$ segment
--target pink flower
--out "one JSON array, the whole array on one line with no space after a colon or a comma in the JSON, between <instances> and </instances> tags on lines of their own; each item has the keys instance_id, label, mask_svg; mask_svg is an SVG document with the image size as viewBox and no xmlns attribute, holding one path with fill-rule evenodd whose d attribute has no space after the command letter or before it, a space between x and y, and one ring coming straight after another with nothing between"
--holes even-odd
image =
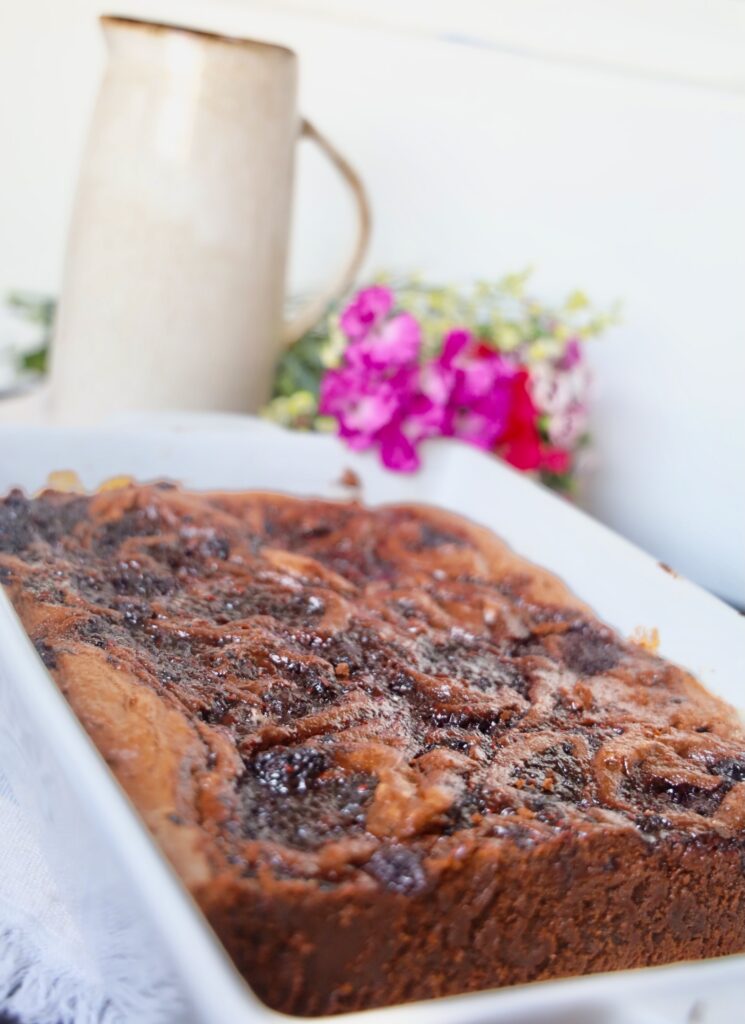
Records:
<instances>
[{"instance_id":1,"label":"pink flower","mask_svg":"<svg viewBox=\"0 0 745 1024\"><path fill-rule=\"evenodd\" d=\"M379 432L380 452L383 463L388 468L402 472L411 472L419 468L420 460L416 446L425 439L443 435L443 420L444 408L433 401L420 391L412 389L400 407L400 414Z\"/></svg>"},{"instance_id":2,"label":"pink flower","mask_svg":"<svg viewBox=\"0 0 745 1024\"><path fill-rule=\"evenodd\" d=\"M587 428L587 408L580 402L572 401L565 408L549 417L547 433L552 443L569 448L574 447Z\"/></svg>"},{"instance_id":3,"label":"pink flower","mask_svg":"<svg viewBox=\"0 0 745 1024\"><path fill-rule=\"evenodd\" d=\"M337 418L339 434L353 450L361 450L378 445L383 463L396 471L411 472L420 465L416 447L423 439L442 434L442 409L419 391L419 371L417 367L400 369L388 376L364 366L327 371L322 382L318 411Z\"/></svg>"},{"instance_id":4,"label":"pink flower","mask_svg":"<svg viewBox=\"0 0 745 1024\"><path fill-rule=\"evenodd\" d=\"M403 420L391 424L381 432L379 436L381 460L386 467L392 470L400 472L413 472L420 467L420 459L414 443L407 435L403 427Z\"/></svg>"},{"instance_id":5,"label":"pink flower","mask_svg":"<svg viewBox=\"0 0 745 1024\"><path fill-rule=\"evenodd\" d=\"M567 343L565 350L558 362L559 369L570 370L582 360L583 353L580 341L576 338L571 338Z\"/></svg>"},{"instance_id":6,"label":"pink flower","mask_svg":"<svg viewBox=\"0 0 745 1024\"><path fill-rule=\"evenodd\" d=\"M336 370L329 370L323 378L319 399L319 412L335 417L339 425L339 433L353 449L360 450L369 447L374 443L379 432L394 419L399 412L403 399L400 386L393 382L372 378L355 368L343 367Z\"/></svg>"},{"instance_id":7,"label":"pink flower","mask_svg":"<svg viewBox=\"0 0 745 1024\"><path fill-rule=\"evenodd\" d=\"M327 372L323 379L319 399L319 412L336 417L340 436L357 451L377 444L385 466L400 471L413 471L420 463L415 446L424 438L441 432L441 412L434 402L421 392L419 358L422 332L418 323L408 312L389 317L393 304L393 296L389 289L374 287L360 292L342 314L341 325L350 342L345 351L342 368Z\"/></svg>"},{"instance_id":8,"label":"pink flower","mask_svg":"<svg viewBox=\"0 0 745 1024\"><path fill-rule=\"evenodd\" d=\"M416 320L409 313L402 313L390 319L381 326L377 326L366 335L352 342L345 351L346 362L351 366L382 370L407 366L417 361L421 344L421 330Z\"/></svg>"},{"instance_id":9,"label":"pink flower","mask_svg":"<svg viewBox=\"0 0 745 1024\"><path fill-rule=\"evenodd\" d=\"M393 306L394 296L390 289L380 286L372 286L358 292L354 299L342 313L340 322L342 330L349 340L353 342L364 338L386 318Z\"/></svg>"},{"instance_id":10,"label":"pink flower","mask_svg":"<svg viewBox=\"0 0 745 1024\"><path fill-rule=\"evenodd\" d=\"M475 341L469 331L455 330L446 335L441 356L434 361L429 369L428 387L431 395L447 396L442 433L458 437L483 449L491 449L505 430L511 402L512 382L516 373L514 365L497 353Z\"/></svg>"},{"instance_id":11,"label":"pink flower","mask_svg":"<svg viewBox=\"0 0 745 1024\"><path fill-rule=\"evenodd\" d=\"M576 338L569 341L562 356L556 361L540 363L532 367L530 386L531 396L544 425L548 441L558 450L574 450L587 428L587 400L591 383L589 367L584 359L580 341Z\"/></svg>"}]
</instances>

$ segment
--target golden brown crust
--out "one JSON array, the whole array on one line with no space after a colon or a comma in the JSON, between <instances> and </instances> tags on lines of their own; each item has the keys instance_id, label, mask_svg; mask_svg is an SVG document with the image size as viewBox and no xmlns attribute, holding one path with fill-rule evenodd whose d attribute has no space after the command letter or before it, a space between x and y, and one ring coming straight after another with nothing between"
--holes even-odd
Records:
<instances>
[{"instance_id":1,"label":"golden brown crust","mask_svg":"<svg viewBox=\"0 0 745 1024\"><path fill-rule=\"evenodd\" d=\"M518 557L488 531L449 513L416 505L377 509L268 494L190 494L170 487L134 485L88 497L47 492L32 502L12 493L0 507L0 575L48 667L115 774L257 991L278 1008L302 1013L336 1011L519 981L740 950L745 943L745 738L733 712L684 671L614 634L556 578Z\"/></svg>"}]
</instances>

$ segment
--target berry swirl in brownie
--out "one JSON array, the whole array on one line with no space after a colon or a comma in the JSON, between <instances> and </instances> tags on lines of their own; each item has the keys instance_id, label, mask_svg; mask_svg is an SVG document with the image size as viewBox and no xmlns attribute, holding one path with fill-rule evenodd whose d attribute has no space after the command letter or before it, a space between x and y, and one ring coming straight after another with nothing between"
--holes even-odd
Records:
<instances>
[{"instance_id":1,"label":"berry swirl in brownie","mask_svg":"<svg viewBox=\"0 0 745 1024\"><path fill-rule=\"evenodd\" d=\"M13 491L0 506L0 575L42 659L251 985L272 1007L304 1014L335 1012L546 978L735 952L745 949L745 736L733 711L684 671L614 633L554 577L519 558L487 530L436 509L408 506L377 508L264 494L199 494L154 484L83 496L46 492L31 501Z\"/></svg>"}]
</instances>

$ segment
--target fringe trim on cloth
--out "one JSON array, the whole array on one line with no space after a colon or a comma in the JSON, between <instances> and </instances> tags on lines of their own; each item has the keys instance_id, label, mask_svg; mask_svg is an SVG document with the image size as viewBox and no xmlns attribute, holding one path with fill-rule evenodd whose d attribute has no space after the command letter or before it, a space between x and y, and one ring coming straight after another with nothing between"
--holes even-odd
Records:
<instances>
[{"instance_id":1,"label":"fringe trim on cloth","mask_svg":"<svg viewBox=\"0 0 745 1024\"><path fill-rule=\"evenodd\" d=\"M29 924L12 923L9 918L12 914L6 903L0 903L0 1008L24 1024L122 1024L123 1018L102 992L96 992L77 971L49 954L49 949L44 956L29 933Z\"/></svg>"}]
</instances>

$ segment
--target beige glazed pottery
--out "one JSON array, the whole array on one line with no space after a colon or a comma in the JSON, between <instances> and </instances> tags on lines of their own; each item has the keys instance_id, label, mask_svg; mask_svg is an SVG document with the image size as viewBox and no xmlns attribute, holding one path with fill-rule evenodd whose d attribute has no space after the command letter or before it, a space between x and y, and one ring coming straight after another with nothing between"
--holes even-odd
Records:
<instances>
[{"instance_id":1,"label":"beige glazed pottery","mask_svg":"<svg viewBox=\"0 0 745 1024\"><path fill-rule=\"evenodd\" d=\"M124 18L104 16L101 20L110 55L83 158L69 239L59 316L53 342L50 398L52 419L64 422L90 422L116 411L164 409L254 411L268 398L273 369L283 345L313 324L329 301L348 286L362 258L369 229L368 209L361 183L349 165L297 110L297 57L283 47ZM282 320L296 142L306 135L323 149L356 196L359 221L355 250L338 279L288 326Z\"/></svg>"}]
</instances>

